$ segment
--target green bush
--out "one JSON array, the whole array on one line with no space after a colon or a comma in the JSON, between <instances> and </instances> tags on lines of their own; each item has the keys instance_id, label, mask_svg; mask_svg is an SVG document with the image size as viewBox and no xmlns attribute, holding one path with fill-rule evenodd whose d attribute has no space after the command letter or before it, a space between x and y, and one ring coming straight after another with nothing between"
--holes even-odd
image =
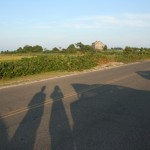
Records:
<instances>
[{"instance_id":1,"label":"green bush","mask_svg":"<svg viewBox=\"0 0 150 150\"><path fill-rule=\"evenodd\" d=\"M55 71L74 71L79 70L88 69L95 66L96 64L93 60L92 56L86 55L79 56L65 55L53 55L51 56L40 56L29 58L23 58L20 60L4 62L0 62L0 79L5 78L10 78L29 75L40 73L42 72Z\"/></svg>"},{"instance_id":2,"label":"green bush","mask_svg":"<svg viewBox=\"0 0 150 150\"><path fill-rule=\"evenodd\" d=\"M58 71L78 71L86 69L89 69L97 65L106 63L111 62L125 62L123 63L133 62L139 60L150 58L150 53L149 51L145 51L133 53L120 52L114 51L105 51L107 52L91 53L87 53L83 55L59 55L61 54L53 55L40 55L36 57L28 58L23 58L20 60L10 61L6 61L0 62L0 79L7 78L11 78L35 74L43 72Z\"/></svg>"}]
</instances>

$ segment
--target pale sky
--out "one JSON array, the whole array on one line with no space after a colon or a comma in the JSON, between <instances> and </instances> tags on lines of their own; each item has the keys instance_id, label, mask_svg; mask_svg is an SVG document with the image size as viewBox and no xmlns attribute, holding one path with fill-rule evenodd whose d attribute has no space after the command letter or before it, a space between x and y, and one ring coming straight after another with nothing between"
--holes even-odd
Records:
<instances>
[{"instance_id":1,"label":"pale sky","mask_svg":"<svg viewBox=\"0 0 150 150\"><path fill-rule=\"evenodd\" d=\"M79 42L90 45L93 41L99 40L108 45L108 47L123 47L127 46L140 47L150 47L150 0L83 0L53 0L55 1L47 0L0 0L0 50L14 50L20 47L27 45L40 45L44 48L50 49L54 47L60 47L65 48L69 45Z\"/></svg>"}]
</instances>

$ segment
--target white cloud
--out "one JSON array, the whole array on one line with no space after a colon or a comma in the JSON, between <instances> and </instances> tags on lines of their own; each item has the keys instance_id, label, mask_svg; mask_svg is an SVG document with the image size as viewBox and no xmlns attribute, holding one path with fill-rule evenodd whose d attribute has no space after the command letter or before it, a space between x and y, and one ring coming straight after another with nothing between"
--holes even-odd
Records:
<instances>
[{"instance_id":1,"label":"white cloud","mask_svg":"<svg viewBox=\"0 0 150 150\"><path fill-rule=\"evenodd\" d=\"M48 21L39 22L30 20L27 22L26 20L14 21L13 24L14 24L21 28L24 28L29 27L27 28L41 29L45 30L48 29L61 28L80 29L100 29L107 28L128 27L139 28L150 27L150 13L141 14L137 14L127 13L126 14L112 15L103 15L89 16L85 16L77 18L73 18L69 20L66 19L63 21L58 20ZM4 24L4 23L1 22L1 24ZM8 24L7 21L5 24Z\"/></svg>"},{"instance_id":2,"label":"white cloud","mask_svg":"<svg viewBox=\"0 0 150 150\"><path fill-rule=\"evenodd\" d=\"M101 16L103 15L96 16L92 16L84 17L76 19L69 21L62 25L65 27L74 28L82 28L80 29L87 28L111 28L115 26L118 27L150 27L150 14L121 14L123 15L111 16Z\"/></svg>"},{"instance_id":3,"label":"white cloud","mask_svg":"<svg viewBox=\"0 0 150 150\"><path fill-rule=\"evenodd\" d=\"M125 14L121 17L123 17L122 22L123 24L127 26L138 27L150 27L150 14Z\"/></svg>"}]
</instances>

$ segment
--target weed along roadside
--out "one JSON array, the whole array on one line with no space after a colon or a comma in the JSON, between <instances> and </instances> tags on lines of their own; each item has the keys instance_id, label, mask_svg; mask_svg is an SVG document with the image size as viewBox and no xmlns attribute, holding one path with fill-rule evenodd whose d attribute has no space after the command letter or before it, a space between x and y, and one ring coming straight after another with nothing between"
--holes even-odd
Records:
<instances>
[{"instance_id":1,"label":"weed along roadside","mask_svg":"<svg viewBox=\"0 0 150 150\"><path fill-rule=\"evenodd\" d=\"M53 79L69 76L71 76L81 74L97 71L109 69L119 67L129 65L127 64L120 62L110 62L106 64L99 65L90 69L88 69L81 71L69 71L71 72L65 71L54 71L50 72L42 73L31 75L30 75L19 77L8 79L1 79L0 82L0 89L1 89L14 86L20 85L29 84L37 82L40 82ZM141 63L139 62L134 62L136 63L132 63L132 64ZM130 65L131 63L128 64ZM148 59L147 61L149 61Z\"/></svg>"},{"instance_id":2,"label":"weed along roadside","mask_svg":"<svg viewBox=\"0 0 150 150\"><path fill-rule=\"evenodd\" d=\"M60 55L50 56L52 55L46 56L41 56L43 55L35 57L29 58L22 58L21 60L11 61L0 62L0 78L3 79L7 78L11 79L11 78L24 76L36 74L45 72L58 71L80 71L85 69L89 69L97 65L95 61L93 61L93 56L87 55L74 56L72 55Z\"/></svg>"},{"instance_id":3,"label":"weed along roadside","mask_svg":"<svg viewBox=\"0 0 150 150\"><path fill-rule=\"evenodd\" d=\"M44 55L43 54L32 57L27 57L15 60L1 61L0 62L0 86L2 86L6 84L18 83L23 82L28 82L36 80L41 80L47 78L51 78L64 75L71 74L75 72L80 72L86 70L98 68L99 69L105 67L117 66L121 64L135 62L150 59L150 52L144 53L129 53L114 51L102 51L104 52L91 53L77 54L79 55L73 54L59 54L59 53L54 55L50 54Z\"/></svg>"}]
</instances>

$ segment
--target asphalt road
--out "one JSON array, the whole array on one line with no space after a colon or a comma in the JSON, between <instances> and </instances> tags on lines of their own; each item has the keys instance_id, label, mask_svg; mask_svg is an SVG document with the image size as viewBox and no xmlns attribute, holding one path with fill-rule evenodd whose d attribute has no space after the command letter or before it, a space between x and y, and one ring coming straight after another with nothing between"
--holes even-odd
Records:
<instances>
[{"instance_id":1,"label":"asphalt road","mask_svg":"<svg viewBox=\"0 0 150 150\"><path fill-rule=\"evenodd\" d=\"M79 150L150 150L150 61L104 70L85 73L37 82L30 84L22 85L0 89L0 150Z\"/></svg>"}]
</instances>

